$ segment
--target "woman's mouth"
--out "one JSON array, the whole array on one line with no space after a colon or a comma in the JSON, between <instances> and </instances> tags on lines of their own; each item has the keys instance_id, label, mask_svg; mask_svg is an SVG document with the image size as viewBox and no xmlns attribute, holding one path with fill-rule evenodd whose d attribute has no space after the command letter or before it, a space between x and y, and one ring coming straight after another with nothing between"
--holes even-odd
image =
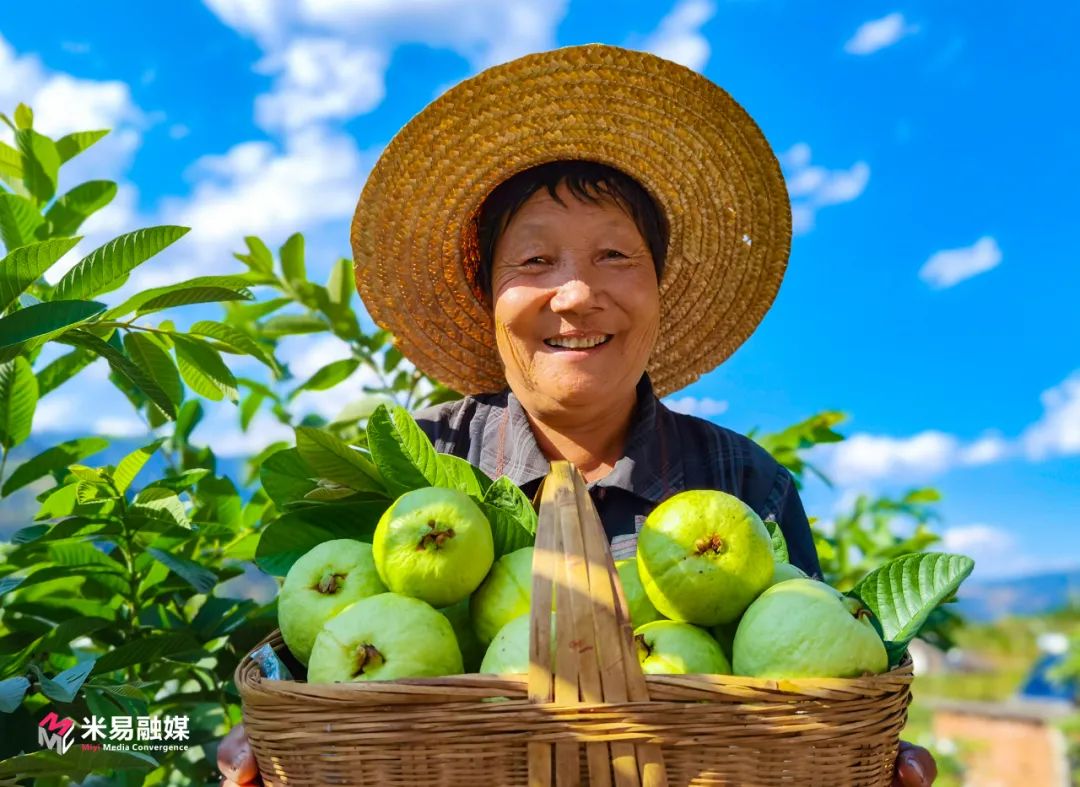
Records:
<instances>
[{"instance_id":1,"label":"woman's mouth","mask_svg":"<svg viewBox=\"0 0 1080 787\"><path fill-rule=\"evenodd\" d=\"M614 337L610 334L591 334L589 335L564 335L551 337L544 340L544 344L554 349L561 350L575 350L580 351L593 349L607 343Z\"/></svg>"}]
</instances>

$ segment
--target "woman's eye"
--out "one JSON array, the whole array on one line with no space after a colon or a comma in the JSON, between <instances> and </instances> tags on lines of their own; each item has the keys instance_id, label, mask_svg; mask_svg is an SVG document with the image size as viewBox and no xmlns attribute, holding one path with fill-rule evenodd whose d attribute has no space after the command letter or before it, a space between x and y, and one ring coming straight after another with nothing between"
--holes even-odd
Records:
<instances>
[{"instance_id":1,"label":"woman's eye","mask_svg":"<svg viewBox=\"0 0 1080 787\"><path fill-rule=\"evenodd\" d=\"M542 257L537 256L526 259L523 264L527 265L536 264L543 264L547 261Z\"/></svg>"},{"instance_id":2,"label":"woman's eye","mask_svg":"<svg viewBox=\"0 0 1080 787\"><path fill-rule=\"evenodd\" d=\"M626 255L621 252L617 250L611 249L607 249L604 253L605 258L614 259L622 258L626 258Z\"/></svg>"}]
</instances>

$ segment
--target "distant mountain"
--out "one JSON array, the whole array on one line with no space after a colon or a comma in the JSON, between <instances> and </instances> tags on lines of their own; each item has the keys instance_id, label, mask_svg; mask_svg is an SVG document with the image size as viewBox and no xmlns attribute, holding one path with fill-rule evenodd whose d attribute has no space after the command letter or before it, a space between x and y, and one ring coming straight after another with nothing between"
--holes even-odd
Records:
<instances>
[{"instance_id":1,"label":"distant mountain","mask_svg":"<svg viewBox=\"0 0 1080 787\"><path fill-rule=\"evenodd\" d=\"M955 610L974 622L990 622L1008 615L1034 615L1053 611L1064 607L1071 599L1080 600L1080 569L1071 571L1049 573L1012 579L965 583L959 592Z\"/></svg>"}]
</instances>

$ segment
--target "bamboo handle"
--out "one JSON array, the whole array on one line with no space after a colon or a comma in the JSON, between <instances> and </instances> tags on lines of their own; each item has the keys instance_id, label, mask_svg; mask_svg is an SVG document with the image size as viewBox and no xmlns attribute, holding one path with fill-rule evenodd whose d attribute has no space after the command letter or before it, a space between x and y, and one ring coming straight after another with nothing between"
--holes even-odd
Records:
<instances>
[{"instance_id":1,"label":"bamboo handle","mask_svg":"<svg viewBox=\"0 0 1080 787\"><path fill-rule=\"evenodd\" d=\"M566 461L556 461L543 484L533 568L533 585L531 602L529 696L532 702L584 703L648 701L645 681L635 652L629 616L605 534L580 473ZM667 781L659 746L648 744L592 742L585 745L590 787L666 787ZM575 787L581 782L580 746L575 743L529 745L530 787ZM555 599L555 630L554 665L550 646L551 604L553 590Z\"/></svg>"}]
</instances>

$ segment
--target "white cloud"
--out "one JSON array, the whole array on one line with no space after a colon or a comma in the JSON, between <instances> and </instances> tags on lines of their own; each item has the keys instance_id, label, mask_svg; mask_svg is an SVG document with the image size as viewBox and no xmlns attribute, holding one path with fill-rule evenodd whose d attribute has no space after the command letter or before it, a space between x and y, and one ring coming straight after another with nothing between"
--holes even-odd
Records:
<instances>
[{"instance_id":1,"label":"white cloud","mask_svg":"<svg viewBox=\"0 0 1080 787\"><path fill-rule=\"evenodd\" d=\"M983 236L970 247L938 251L931 256L919 271L920 279L937 288L946 288L998 266L1002 259L1002 254L995 239L990 236Z\"/></svg>"},{"instance_id":2,"label":"white cloud","mask_svg":"<svg viewBox=\"0 0 1080 787\"><path fill-rule=\"evenodd\" d=\"M382 100L385 93L384 76L388 61L387 52L375 49L350 46L346 41L330 38L303 38L290 43L283 52L266 57L257 67L262 73L278 73L273 91L256 99L256 121L264 128L302 128L314 122L329 119L345 119L372 111Z\"/></svg>"},{"instance_id":3,"label":"white cloud","mask_svg":"<svg viewBox=\"0 0 1080 787\"><path fill-rule=\"evenodd\" d=\"M721 400L705 397L684 396L679 398L667 398L663 400L665 405L674 411L704 418L722 414L728 410L730 404L725 400Z\"/></svg>"},{"instance_id":4,"label":"white cloud","mask_svg":"<svg viewBox=\"0 0 1080 787\"><path fill-rule=\"evenodd\" d=\"M142 435L148 435L150 431L147 425L134 416L116 415L99 417L93 424L93 433L114 438L121 438L134 437Z\"/></svg>"},{"instance_id":5,"label":"white cloud","mask_svg":"<svg viewBox=\"0 0 1080 787\"><path fill-rule=\"evenodd\" d=\"M714 16L716 9L714 3L707 0L680 0L668 14L660 21L656 30L645 39L641 48L664 58L674 61L697 71L702 71L707 62L711 52L709 41L701 32L701 27Z\"/></svg>"},{"instance_id":6,"label":"white cloud","mask_svg":"<svg viewBox=\"0 0 1080 787\"><path fill-rule=\"evenodd\" d=\"M216 455L223 457L247 457L254 456L272 443L280 441L294 442L294 431L266 412L260 412L252 420L246 433L240 430L238 413L231 407L211 410L214 417L198 425L192 435L192 441L196 444L205 444L211 446Z\"/></svg>"},{"instance_id":7,"label":"white cloud","mask_svg":"<svg viewBox=\"0 0 1080 787\"><path fill-rule=\"evenodd\" d=\"M974 560L976 565L975 572L979 578L984 579L1016 572L1017 559L1022 557L1018 552L1021 545L1013 534L1000 527L983 523L974 523L947 528L942 534L941 551L966 555Z\"/></svg>"},{"instance_id":8,"label":"white cloud","mask_svg":"<svg viewBox=\"0 0 1080 787\"><path fill-rule=\"evenodd\" d=\"M918 31L918 27L907 23L902 13L894 12L884 17L863 23L856 31L854 35L845 43L844 50L851 54L866 55L895 44L901 39Z\"/></svg>"},{"instance_id":9,"label":"white cloud","mask_svg":"<svg viewBox=\"0 0 1080 787\"><path fill-rule=\"evenodd\" d=\"M823 445L817 450L828 457L826 474L835 482L844 486L851 486L879 479L901 477L924 477L942 472L951 465L957 452L958 442L956 438L941 432L930 430L905 439L863 433L854 435L840 443Z\"/></svg>"},{"instance_id":10,"label":"white cloud","mask_svg":"<svg viewBox=\"0 0 1080 787\"><path fill-rule=\"evenodd\" d=\"M976 465L989 464L1006 458L1012 451L1010 443L997 433L988 433L961 450L959 456L960 462L967 465Z\"/></svg>"},{"instance_id":11,"label":"white cloud","mask_svg":"<svg viewBox=\"0 0 1080 787\"><path fill-rule=\"evenodd\" d=\"M272 92L257 99L257 120L266 128L301 127L304 123L331 118L345 119L372 110L382 101L384 76L394 50L403 43L420 43L457 52L476 70L555 46L555 28L566 12L566 0L478 0L464 4L458 0L371 0L361 3L350 0L302 0L298 3L249 0L205 0L207 7L240 33L254 37L266 55L257 68L277 76Z\"/></svg>"},{"instance_id":12,"label":"white cloud","mask_svg":"<svg viewBox=\"0 0 1080 787\"><path fill-rule=\"evenodd\" d=\"M1080 371L1076 371L1061 384L1043 392L1040 397L1044 410L1042 417L1035 423L1028 427L1021 436L1020 441L1028 457L1037 460L1045 459L1057 455L1075 455L1080 453Z\"/></svg>"},{"instance_id":13,"label":"white cloud","mask_svg":"<svg viewBox=\"0 0 1080 787\"><path fill-rule=\"evenodd\" d=\"M811 163L811 148L806 142L799 142L778 157L785 172L789 194L792 202L793 230L796 234L803 234L813 229L817 212L820 208L852 201L858 198L866 188L870 175L870 167L865 161L857 161L848 168L831 170Z\"/></svg>"}]
</instances>

